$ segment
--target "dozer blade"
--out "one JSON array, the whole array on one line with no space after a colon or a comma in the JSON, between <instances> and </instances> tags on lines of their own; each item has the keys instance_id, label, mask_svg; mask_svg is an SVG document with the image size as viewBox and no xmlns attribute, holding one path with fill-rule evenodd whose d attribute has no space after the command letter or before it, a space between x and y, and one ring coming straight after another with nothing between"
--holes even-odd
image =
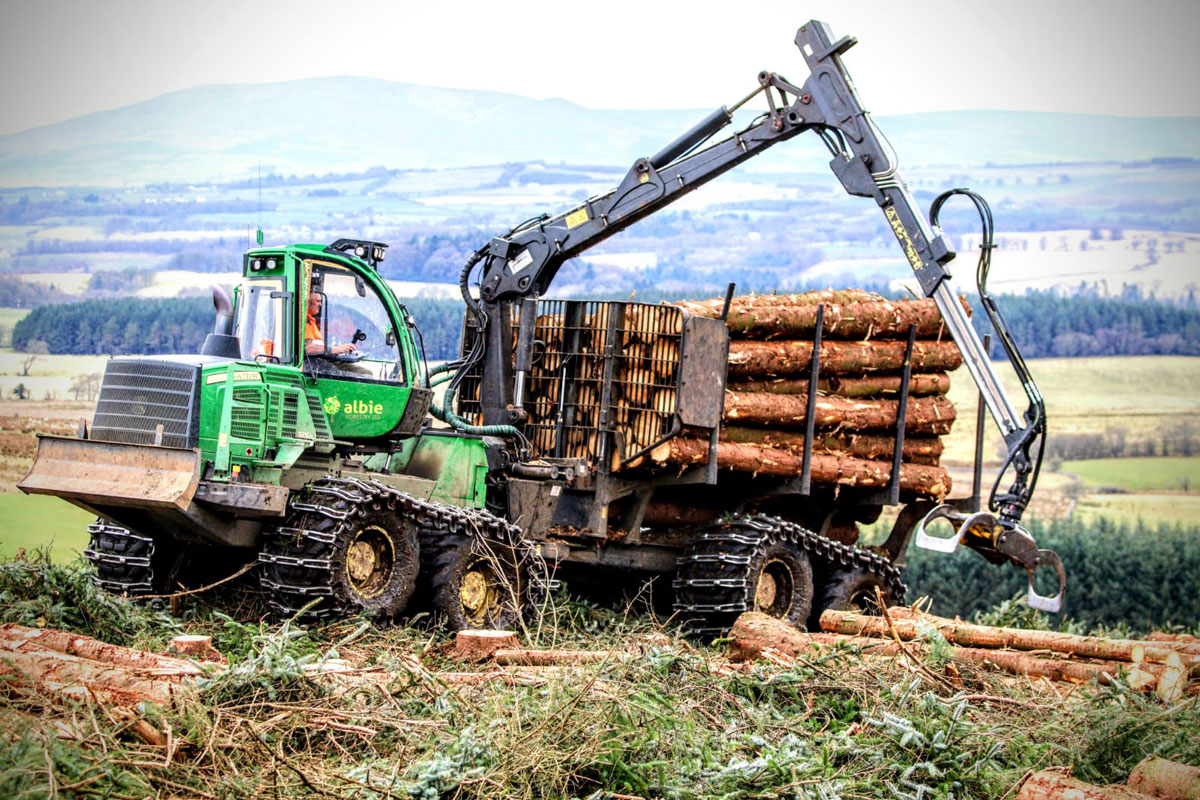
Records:
<instances>
[{"instance_id":1,"label":"dozer blade","mask_svg":"<svg viewBox=\"0 0 1200 800\"><path fill-rule=\"evenodd\" d=\"M36 458L28 474L17 485L24 493L53 495L85 506L173 507L184 510L190 505L200 480L202 463L198 451L154 446L136 445L59 437L43 436L39 440Z\"/></svg>"}]
</instances>

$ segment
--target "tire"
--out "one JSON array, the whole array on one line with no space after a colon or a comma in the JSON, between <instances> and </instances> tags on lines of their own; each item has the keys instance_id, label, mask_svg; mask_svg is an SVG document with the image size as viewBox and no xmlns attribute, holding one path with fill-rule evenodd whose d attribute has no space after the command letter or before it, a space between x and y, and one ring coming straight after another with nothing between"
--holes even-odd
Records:
<instances>
[{"instance_id":1,"label":"tire","mask_svg":"<svg viewBox=\"0 0 1200 800\"><path fill-rule=\"evenodd\" d=\"M860 567L842 567L831 571L821 585L809 622L809 629L816 631L820 630L819 619L822 611L829 609L842 611L857 610L876 616L879 610L875 594L876 587L882 592L885 603L889 606L902 601L903 597L896 597L882 578L874 573Z\"/></svg>"},{"instance_id":2,"label":"tire","mask_svg":"<svg viewBox=\"0 0 1200 800\"><path fill-rule=\"evenodd\" d=\"M103 518L97 518L95 522L88 525L89 544L83 555L94 564L94 583L110 593L132 597L163 594L169 591L179 562L180 548L175 541L165 538L153 538L134 533L125 528L113 524Z\"/></svg>"},{"instance_id":3,"label":"tire","mask_svg":"<svg viewBox=\"0 0 1200 800\"><path fill-rule=\"evenodd\" d=\"M753 555L750 567L753 603L752 609L783 620L794 626L802 627L806 624L812 609L814 591L812 567L808 555L791 543L786 541L773 543Z\"/></svg>"},{"instance_id":4,"label":"tire","mask_svg":"<svg viewBox=\"0 0 1200 800\"><path fill-rule=\"evenodd\" d=\"M389 621L403 613L414 591L420 559L416 524L388 501L389 496L369 486L331 489L318 486L304 491L305 502L297 503L284 525L267 536L259 560L263 562L259 585L268 593L271 606L280 614L292 616L319 597L322 601L306 616L335 617L366 613L381 621Z\"/></svg>"},{"instance_id":5,"label":"tire","mask_svg":"<svg viewBox=\"0 0 1200 800\"><path fill-rule=\"evenodd\" d=\"M531 566L512 545L481 536L469 536L459 532L423 530L421 534L422 583L436 619L453 631L473 629L510 629L521 623L526 612L531 610L535 576L531 574Z\"/></svg>"},{"instance_id":6,"label":"tire","mask_svg":"<svg viewBox=\"0 0 1200 800\"><path fill-rule=\"evenodd\" d=\"M807 553L785 533L766 523L751 518L712 526L702 530L687 547L679 560L674 586L676 617L691 632L701 635L723 635L742 612L754 610L761 611L796 626L804 626L811 612L813 597L813 570Z\"/></svg>"}]
</instances>

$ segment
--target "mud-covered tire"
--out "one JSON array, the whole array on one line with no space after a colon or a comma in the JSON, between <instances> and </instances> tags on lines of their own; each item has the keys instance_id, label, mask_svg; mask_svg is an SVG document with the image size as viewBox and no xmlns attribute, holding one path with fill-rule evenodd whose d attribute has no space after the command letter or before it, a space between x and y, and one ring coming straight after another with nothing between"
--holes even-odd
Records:
<instances>
[{"instance_id":1,"label":"mud-covered tire","mask_svg":"<svg viewBox=\"0 0 1200 800\"><path fill-rule=\"evenodd\" d=\"M779 618L795 626L805 626L812 608L814 590L813 581L813 571L808 555L791 542L777 541L759 549L750 565L753 584L754 610Z\"/></svg>"},{"instance_id":2,"label":"mud-covered tire","mask_svg":"<svg viewBox=\"0 0 1200 800\"><path fill-rule=\"evenodd\" d=\"M163 594L169 591L180 551L178 544L170 539L149 537L137 534L98 517L95 522L87 526L89 544L83 555L92 562L95 572L93 580L96 585L109 592L132 597Z\"/></svg>"},{"instance_id":3,"label":"mud-covered tire","mask_svg":"<svg viewBox=\"0 0 1200 800\"><path fill-rule=\"evenodd\" d=\"M437 530L422 530L420 535L422 566L422 588L436 619L452 631L472 629L511 629L523 622L536 608L541 580L536 573L541 564L540 558L530 558L530 552L492 537Z\"/></svg>"},{"instance_id":4,"label":"mud-covered tire","mask_svg":"<svg viewBox=\"0 0 1200 800\"><path fill-rule=\"evenodd\" d=\"M301 493L284 525L267 535L260 556L260 584L275 612L290 617L316 599L322 600L305 615L315 617L337 617L365 613L386 622L403 613L415 588L420 559L416 522L400 511L390 493L367 484L343 488L320 482Z\"/></svg>"},{"instance_id":5,"label":"mud-covered tire","mask_svg":"<svg viewBox=\"0 0 1200 800\"><path fill-rule=\"evenodd\" d=\"M804 626L811 612L813 596L813 571L809 557L789 532L752 518L744 518L709 526L695 536L678 560L674 585L676 617L689 631L699 635L720 635L728 631L738 616L745 611L757 610L799 626Z\"/></svg>"},{"instance_id":6,"label":"mud-covered tire","mask_svg":"<svg viewBox=\"0 0 1200 800\"><path fill-rule=\"evenodd\" d=\"M818 588L817 596L808 625L811 630L820 631L820 616L822 611L830 609L842 611L857 610L874 615L880 613L876 596L876 587L881 592L885 603L890 606L903 601L903 593L899 595L883 577L862 567L844 567L831 570Z\"/></svg>"}]
</instances>

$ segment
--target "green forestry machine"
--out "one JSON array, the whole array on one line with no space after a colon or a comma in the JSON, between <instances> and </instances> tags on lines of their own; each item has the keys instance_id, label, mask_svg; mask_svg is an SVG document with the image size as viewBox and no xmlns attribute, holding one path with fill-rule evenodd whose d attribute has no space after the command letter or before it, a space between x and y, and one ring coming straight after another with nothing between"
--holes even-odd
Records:
<instances>
[{"instance_id":1,"label":"green forestry machine","mask_svg":"<svg viewBox=\"0 0 1200 800\"><path fill-rule=\"evenodd\" d=\"M538 603L557 569L610 584L629 577L667 576L678 620L699 633L726 631L738 613L755 608L803 626L826 608L862 604L880 592L893 603L904 594L899 572L908 543L948 552L963 543L995 562L1011 562L1029 571L1029 601L1040 609L1059 609L1066 577L1056 554L1038 547L1019 522L1036 482L1045 428L1045 406L986 287L992 220L981 197L956 189L937 199L926 223L896 169L896 158L861 105L840 58L856 42L815 21L800 27L795 40L812 75L799 87L775 73L761 72L754 90L732 107L722 107L652 157L637 160L617 187L561 214L539 216L486 243L466 264L459 279L467 309L461 358L425 370L416 323L377 272L386 245L362 240L251 249L233 299L215 289L216 326L199 355L112 359L108 364L93 424L77 438L43 437L22 491L56 495L97 514L88 551L102 587L132 595L163 594L195 579L195 563L223 564L226 576L254 564L268 601L280 614L343 615L366 611L391 619L416 606L431 608L454 628L511 626ZM943 503L901 490L898 479L910 366L903 372L891 483L883 489L813 485L808 443L799 474L785 478L720 469L716 456L730 338L724 320L690 315L678 306L543 298L562 263L766 149L806 131L817 133L832 152L831 168L848 193L876 200L927 297L933 298L1010 450L985 510L980 510L978 452L974 498ZM937 226L937 211L955 193L974 200L986 228L977 284L983 305L1030 399L1023 415L1014 410L947 279L952 253ZM628 343L647 328L663 343L651 381L671 400L627 386ZM658 468L645 455L683 433L709 441L709 456L682 467ZM871 549L856 546L857 525L903 504L887 542ZM738 108L761 94L768 107L746 127L712 142ZM1058 594L1045 598L1034 589L1034 572L1043 566L1057 576ZM818 320L808 396L814 399L820 377ZM934 536L924 528L935 519L950 523L952 536ZM1011 466L1015 480L1002 492L999 481ZM444 407L433 401L437 385L446 384Z\"/></svg>"}]
</instances>

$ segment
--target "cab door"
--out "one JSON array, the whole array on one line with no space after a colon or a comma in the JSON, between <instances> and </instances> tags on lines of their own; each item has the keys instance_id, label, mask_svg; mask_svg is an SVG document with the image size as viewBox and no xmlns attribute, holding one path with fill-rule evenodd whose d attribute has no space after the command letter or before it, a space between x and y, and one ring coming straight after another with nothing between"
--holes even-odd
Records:
<instances>
[{"instance_id":1,"label":"cab door","mask_svg":"<svg viewBox=\"0 0 1200 800\"><path fill-rule=\"evenodd\" d=\"M403 361L397 324L376 289L350 268L337 264L317 261L311 263L310 293L305 300L306 318L303 326L302 371L316 382L334 439L361 439L384 436L397 427L408 405L412 391Z\"/></svg>"}]
</instances>

